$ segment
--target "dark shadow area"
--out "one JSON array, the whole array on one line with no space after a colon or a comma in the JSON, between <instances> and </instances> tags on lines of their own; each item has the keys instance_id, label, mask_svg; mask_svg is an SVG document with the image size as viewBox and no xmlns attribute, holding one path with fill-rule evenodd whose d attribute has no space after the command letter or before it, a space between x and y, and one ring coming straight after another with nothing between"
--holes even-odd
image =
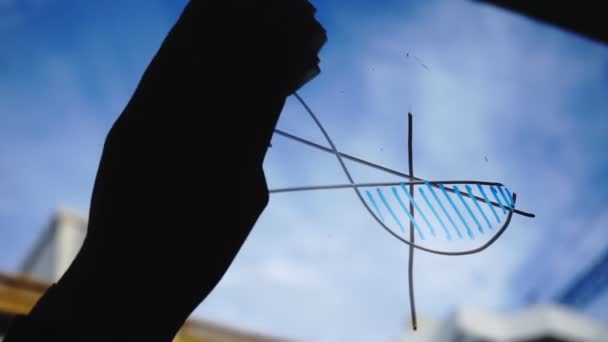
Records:
<instances>
[{"instance_id":1,"label":"dark shadow area","mask_svg":"<svg viewBox=\"0 0 608 342\"><path fill-rule=\"evenodd\" d=\"M171 341L188 316L215 287L230 265L268 202L268 191L262 165L274 129L286 98L319 73L317 53L326 41L325 31L314 17L315 9L305 0L252 2L248 1L190 1L144 73L131 99L107 135L92 194L86 239L76 258L62 278L46 292L28 315L18 317L4 341ZM230 139L224 139L226 130L233 132ZM136 336L132 331L146 331Z\"/></svg>"}]
</instances>

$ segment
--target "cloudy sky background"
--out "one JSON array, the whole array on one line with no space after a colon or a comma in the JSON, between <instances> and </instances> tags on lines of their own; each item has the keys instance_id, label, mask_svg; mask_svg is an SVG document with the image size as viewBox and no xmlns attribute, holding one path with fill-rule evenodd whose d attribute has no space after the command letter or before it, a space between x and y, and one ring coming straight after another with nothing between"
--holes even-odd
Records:
<instances>
[{"instance_id":1,"label":"cloudy sky background","mask_svg":"<svg viewBox=\"0 0 608 342\"><path fill-rule=\"evenodd\" d=\"M604 151L608 138L608 47L489 6L463 1L432 1L405 3L400 1L316 1L318 17L328 31L329 41L321 53L322 74L301 91L341 151L405 172L407 168L407 111L414 112L415 175L428 179L475 179L502 182L518 194L518 207L538 215L533 219L515 216L509 229L490 249L473 256L447 257L419 253L415 254L417 307L421 318L443 318L464 304L494 311L517 310L532 296L543 302L553 298L608 247L608 214L604 204L608 198L608 156ZM62 206L86 212L104 136L130 97L145 68L186 1L152 0L85 2L70 0L0 0L0 270L14 271L55 209ZM331 191L272 195L270 203L232 266L214 293L195 311L195 316L267 333L309 341L390 341L410 326L407 287L407 249L376 226L350 189ZM264 166L270 188L346 182L334 157L276 136ZM325 145L323 137L294 98L289 100L277 127ZM349 163L356 181L383 181L395 178ZM608 320L608 294L586 309L597 318Z\"/></svg>"}]
</instances>

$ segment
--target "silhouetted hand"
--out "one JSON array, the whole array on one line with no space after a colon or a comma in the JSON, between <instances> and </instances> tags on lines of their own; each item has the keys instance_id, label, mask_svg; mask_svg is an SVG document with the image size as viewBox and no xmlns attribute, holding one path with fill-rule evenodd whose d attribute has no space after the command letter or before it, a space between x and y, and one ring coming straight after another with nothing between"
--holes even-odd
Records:
<instances>
[{"instance_id":1,"label":"silhouetted hand","mask_svg":"<svg viewBox=\"0 0 608 342\"><path fill-rule=\"evenodd\" d=\"M314 18L314 9L306 0L193 0L187 6L145 72L133 96L107 136L93 191L86 240L76 259L62 279L50 289L27 319L17 324L7 341L19 341L19 330L44 328L66 341L121 341L125 340L170 341L187 317L217 284L233 260L269 200L262 164L273 131L286 98L318 72L318 53L325 40L325 31Z\"/></svg>"}]
</instances>

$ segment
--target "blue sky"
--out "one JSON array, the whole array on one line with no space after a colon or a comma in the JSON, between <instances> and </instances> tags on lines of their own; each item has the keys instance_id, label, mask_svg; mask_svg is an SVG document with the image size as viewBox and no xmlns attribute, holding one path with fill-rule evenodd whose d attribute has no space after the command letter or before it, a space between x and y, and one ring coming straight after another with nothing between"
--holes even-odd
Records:
<instances>
[{"instance_id":1,"label":"blue sky","mask_svg":"<svg viewBox=\"0 0 608 342\"><path fill-rule=\"evenodd\" d=\"M540 292L542 301L552 297L608 247L607 185L608 155L603 151L608 139L608 47L495 8L470 2L314 1L318 17L327 30L329 39L321 54L322 74L300 92L317 113L340 150L398 170L407 171L407 111L414 112L415 175L428 179L476 179L502 182L518 193L518 206L538 215L534 220L516 216L507 232L489 249L477 255L453 258L416 253L416 303L422 318L442 318L463 304L500 311L520 308L528 292ZM86 211L105 134L130 97L145 68L186 1L150 0L87 2L68 0L0 0L0 225L0 269L13 272L57 206ZM308 341L365 340L393 340L409 323L407 292L407 249L376 227L350 190L274 195L233 265L216 290L196 311L194 315L246 328ZM275 136L264 166L270 188L346 182L334 158ZM289 99L277 127L323 144L322 136L294 99ZM385 175L352 164L352 171L357 182L392 180ZM588 309L599 318L608 319L607 305ZM422 67L413 56L420 58L429 69Z\"/></svg>"}]
</instances>

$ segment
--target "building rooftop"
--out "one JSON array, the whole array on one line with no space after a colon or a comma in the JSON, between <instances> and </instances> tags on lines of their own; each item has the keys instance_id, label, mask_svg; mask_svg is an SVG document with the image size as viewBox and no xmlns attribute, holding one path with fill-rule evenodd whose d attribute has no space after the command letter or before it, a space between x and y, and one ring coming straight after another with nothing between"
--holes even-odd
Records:
<instances>
[{"instance_id":1,"label":"building rooftop","mask_svg":"<svg viewBox=\"0 0 608 342\"><path fill-rule=\"evenodd\" d=\"M464 307L457 311L445 321L420 327L417 332L409 331L402 335L400 341L430 342L469 341L540 341L544 339L555 341L600 342L608 341L608 324L590 318L561 305L541 305L510 313L497 313L470 307Z\"/></svg>"}]
</instances>

